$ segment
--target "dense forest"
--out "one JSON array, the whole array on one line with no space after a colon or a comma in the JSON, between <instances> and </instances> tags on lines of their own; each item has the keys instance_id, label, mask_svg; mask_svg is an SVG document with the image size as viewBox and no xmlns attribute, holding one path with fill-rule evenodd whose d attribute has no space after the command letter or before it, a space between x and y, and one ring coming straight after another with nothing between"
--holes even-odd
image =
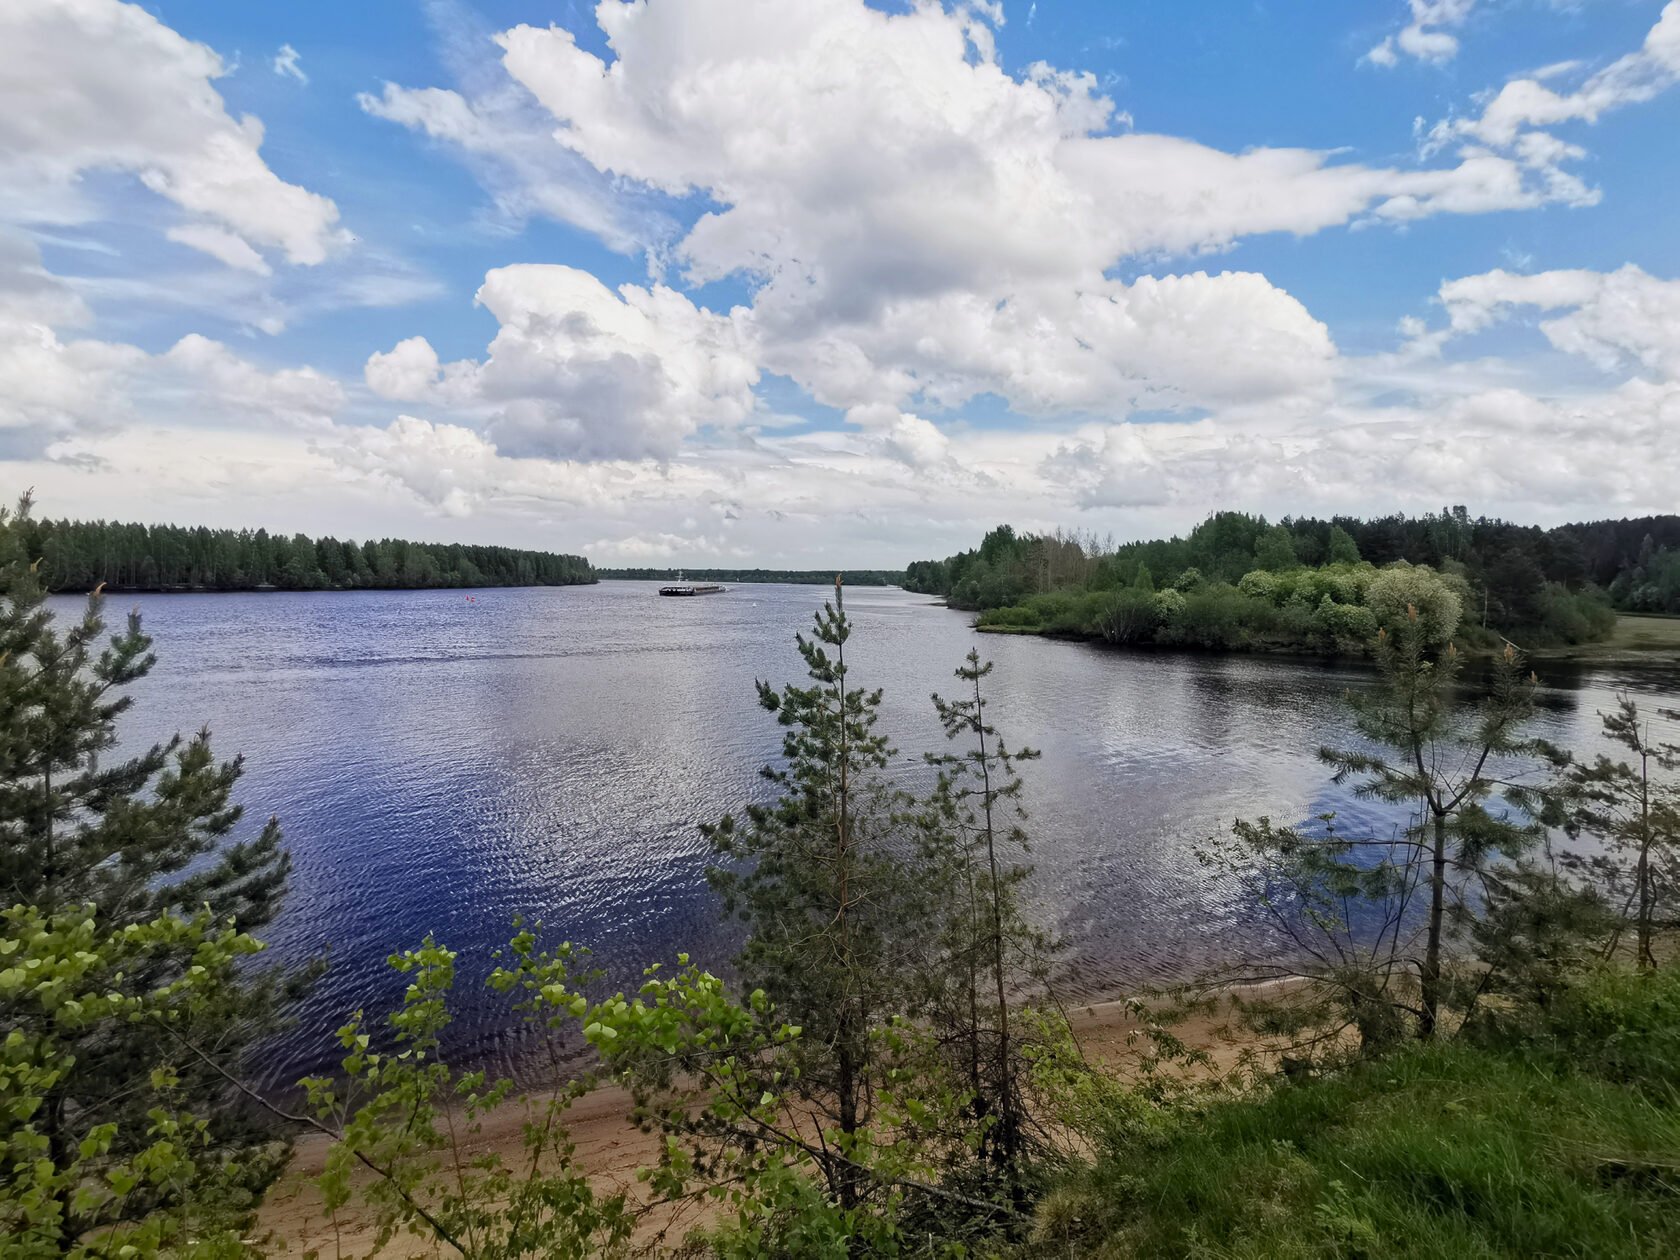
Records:
<instances>
[{"instance_id":1,"label":"dense forest","mask_svg":"<svg viewBox=\"0 0 1680 1260\"><path fill-rule=\"evenodd\" d=\"M569 585L595 582L596 576L586 557L485 545L437 544L388 539L361 542L255 531L108 522L38 521L22 521L31 553L40 556L45 585L53 592L86 592L102 584L112 590L190 591L380 589Z\"/></svg>"},{"instance_id":2,"label":"dense forest","mask_svg":"<svg viewBox=\"0 0 1680 1260\"><path fill-rule=\"evenodd\" d=\"M1680 515L1541 528L1470 516L1462 506L1416 517L1267 519L1238 512L1216 512L1184 537L1119 544L1082 534L1019 535L1008 525L991 531L976 550L907 566L906 587L944 597L955 607L980 611L982 626L1199 647L1358 648L1375 628L1370 591L1424 584L1454 605L1454 626L1469 640L1510 637L1528 646L1589 642L1609 634L1615 610L1680 614ZM1398 568L1415 570L1403 580L1391 575Z\"/></svg>"},{"instance_id":3,"label":"dense forest","mask_svg":"<svg viewBox=\"0 0 1680 1260\"><path fill-rule=\"evenodd\" d=\"M596 576L606 580L637 580L752 583L770 583L824 585L833 583L835 570L781 570L758 568L693 568L625 567L596 569ZM902 585L904 578L903 571L844 569L846 584L853 586L883 586Z\"/></svg>"}]
</instances>

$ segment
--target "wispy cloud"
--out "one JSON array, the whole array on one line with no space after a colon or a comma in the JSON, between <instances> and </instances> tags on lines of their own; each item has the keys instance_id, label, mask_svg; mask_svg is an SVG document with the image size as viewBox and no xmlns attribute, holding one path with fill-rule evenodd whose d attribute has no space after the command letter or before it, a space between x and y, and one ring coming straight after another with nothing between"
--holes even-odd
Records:
<instances>
[{"instance_id":1,"label":"wispy cloud","mask_svg":"<svg viewBox=\"0 0 1680 1260\"><path fill-rule=\"evenodd\" d=\"M298 51L289 44L283 44L271 63L274 73L282 77L291 77L301 84L307 85L309 81L307 74L302 70Z\"/></svg>"}]
</instances>

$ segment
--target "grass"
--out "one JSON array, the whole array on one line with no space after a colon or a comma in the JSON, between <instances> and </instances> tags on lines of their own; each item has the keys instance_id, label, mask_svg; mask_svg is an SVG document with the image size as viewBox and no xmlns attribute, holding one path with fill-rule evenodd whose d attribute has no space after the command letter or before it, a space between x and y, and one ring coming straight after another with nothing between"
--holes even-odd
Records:
<instances>
[{"instance_id":1,"label":"grass","mask_svg":"<svg viewBox=\"0 0 1680 1260\"><path fill-rule=\"evenodd\" d=\"M1142 1128L1049 1196L1041 1206L1033 1254L1045 1256L1426 1257L1456 1260L1504 1256L1647 1257L1680 1255L1680 970L1650 978L1626 977L1590 989L1561 1022L1531 1042L1491 1048L1458 1043L1417 1048L1322 1079L1273 1087L1234 1101L1216 1101L1160 1127Z\"/></svg>"},{"instance_id":2,"label":"grass","mask_svg":"<svg viewBox=\"0 0 1680 1260\"><path fill-rule=\"evenodd\" d=\"M1616 626L1610 637L1602 641L1552 649L1538 649L1533 655L1554 659L1633 662L1661 656L1680 660L1680 616L1623 613L1618 615Z\"/></svg>"}]
</instances>

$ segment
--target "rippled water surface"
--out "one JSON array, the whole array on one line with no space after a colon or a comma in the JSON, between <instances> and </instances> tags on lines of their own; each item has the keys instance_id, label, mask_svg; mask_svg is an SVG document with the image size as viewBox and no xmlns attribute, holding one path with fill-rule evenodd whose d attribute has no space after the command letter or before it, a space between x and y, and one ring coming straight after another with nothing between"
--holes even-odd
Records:
<instances>
[{"instance_id":1,"label":"rippled water surface","mask_svg":"<svg viewBox=\"0 0 1680 1260\"><path fill-rule=\"evenodd\" d=\"M794 680L801 666L792 641L826 593L810 586L742 586L700 599L658 599L653 583L607 582L595 587L461 592L346 593L144 597L138 600L160 658L124 728L135 742L209 723L219 752L247 756L239 793L251 820L279 814L296 864L292 891L268 938L281 959L327 953L331 967L303 1010L303 1028L333 1028L355 1008L381 1009L401 993L383 959L430 932L462 952L463 1053L506 1068L519 1048L492 1004L477 999L485 959L520 913L592 947L617 983L632 983L644 964L686 949L708 965L725 966L739 937L723 922L702 877L708 854L695 826L764 793L755 771L779 751L778 727L753 701L753 679ZM1109 995L1139 983L1181 976L1243 944L1231 892L1208 879L1191 850L1238 814L1296 821L1329 809L1368 819L1371 807L1330 784L1315 749L1349 737L1343 694L1370 681L1362 667L1286 659L1113 652L1083 645L973 633L969 617L900 590L850 590L854 679L886 688L884 719L906 776L943 740L929 701L975 642L994 661L993 716L1009 740L1042 749L1043 759L1026 767L1036 870L1030 894L1038 916L1070 943L1062 986L1070 998ZM1577 749L1596 745L1598 717L1619 688L1674 707L1680 692L1676 671L1548 670L1537 731ZM286 1081L330 1058L318 1038L297 1036L272 1050L263 1076Z\"/></svg>"}]
</instances>

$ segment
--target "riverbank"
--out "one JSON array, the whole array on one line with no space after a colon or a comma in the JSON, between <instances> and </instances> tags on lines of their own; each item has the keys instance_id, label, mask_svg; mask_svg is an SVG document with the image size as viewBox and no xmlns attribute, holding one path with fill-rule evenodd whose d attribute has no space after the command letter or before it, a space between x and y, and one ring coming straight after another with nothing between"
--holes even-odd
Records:
<instances>
[{"instance_id":1,"label":"riverbank","mask_svg":"<svg viewBox=\"0 0 1680 1260\"><path fill-rule=\"evenodd\" d=\"M1517 644L1534 662L1563 661L1584 665L1680 665L1680 617L1621 613L1608 638L1583 644L1531 647ZM1166 644L1143 642L1111 645L1099 634L1074 632L1057 628L982 623L976 613L974 631L990 635L1036 637L1060 641L1096 643L1128 650L1269 656L1345 661L1370 658L1368 650L1316 647L1298 643L1257 641L1239 645ZM1467 659L1491 659L1498 649L1489 645L1475 645L1464 649Z\"/></svg>"},{"instance_id":2,"label":"riverbank","mask_svg":"<svg viewBox=\"0 0 1680 1260\"><path fill-rule=\"evenodd\" d=\"M1595 665L1624 664L1669 664L1680 662L1680 616L1623 613L1618 615L1617 623L1609 638L1593 643L1536 649L1530 655L1537 660L1563 660Z\"/></svg>"},{"instance_id":3,"label":"riverbank","mask_svg":"<svg viewBox=\"0 0 1680 1260\"><path fill-rule=\"evenodd\" d=\"M325 1215L315 1180L323 1171L330 1142L319 1134L306 1134L297 1141L289 1164L260 1207L255 1233L298 1253L317 1251L347 1260L371 1254L378 1229L372 1215L359 1198L332 1220ZM636 1172L657 1162L662 1138L630 1124L631 1098L623 1089L604 1085L582 1096L565 1115L575 1163L586 1172L594 1192L604 1196L624 1192L635 1202L646 1191ZM1094 1067L1117 1074L1141 1062L1151 1049L1137 1004L1124 999L1070 1006L1067 1017L1082 1056ZM525 1156L524 1130L542 1104L515 1098L485 1117L478 1131L461 1142L464 1160L496 1155L513 1169ZM1265 1055L1265 1046L1254 1038L1239 1039L1229 1030L1227 1014L1198 1014L1174 1025L1171 1032L1191 1050L1206 1053L1208 1063L1199 1072L1235 1071L1245 1051ZM677 1207L663 1206L648 1212L635 1233L640 1243L679 1242L683 1234L705 1221L699 1208L687 1203ZM400 1260L440 1254L440 1246L429 1238L399 1233L379 1254ZM360 1188L371 1176L359 1168L352 1181Z\"/></svg>"}]
</instances>

